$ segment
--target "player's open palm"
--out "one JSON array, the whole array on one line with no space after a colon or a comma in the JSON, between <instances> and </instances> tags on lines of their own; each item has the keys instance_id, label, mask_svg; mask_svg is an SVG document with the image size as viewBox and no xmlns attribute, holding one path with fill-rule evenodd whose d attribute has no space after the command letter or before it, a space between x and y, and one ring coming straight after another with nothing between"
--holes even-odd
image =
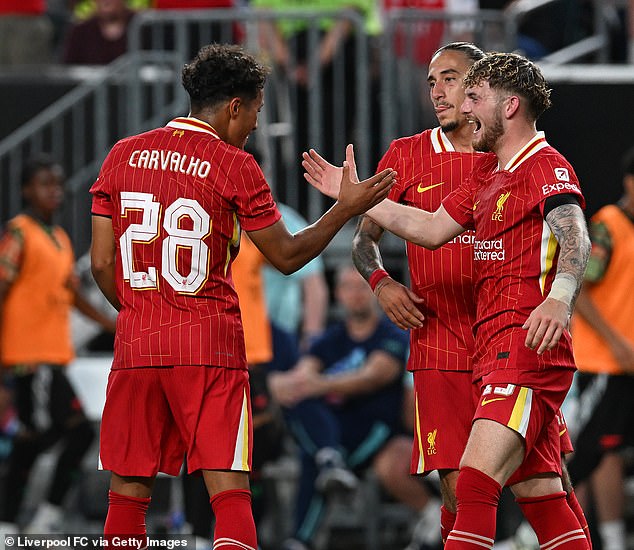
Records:
<instances>
[{"instance_id":1,"label":"player's open palm","mask_svg":"<svg viewBox=\"0 0 634 550\"><path fill-rule=\"evenodd\" d=\"M425 301L410 289L391 278L385 278L379 282L375 290L375 294L381 307L390 320L401 329L407 330L421 327L425 318L417 305Z\"/></svg>"},{"instance_id":2,"label":"player's open palm","mask_svg":"<svg viewBox=\"0 0 634 550\"><path fill-rule=\"evenodd\" d=\"M324 194L334 199L338 198L343 172L343 168L331 164L327 161L312 148L308 152L303 153L302 165L305 171L304 178L314 187Z\"/></svg>"},{"instance_id":3,"label":"player's open palm","mask_svg":"<svg viewBox=\"0 0 634 550\"><path fill-rule=\"evenodd\" d=\"M525 345L531 349L536 349L539 355L554 348L559 341L563 333L568 327L570 319L570 312L569 307L565 302L550 298L546 298L541 304L532 311L522 328L527 330Z\"/></svg>"}]
</instances>

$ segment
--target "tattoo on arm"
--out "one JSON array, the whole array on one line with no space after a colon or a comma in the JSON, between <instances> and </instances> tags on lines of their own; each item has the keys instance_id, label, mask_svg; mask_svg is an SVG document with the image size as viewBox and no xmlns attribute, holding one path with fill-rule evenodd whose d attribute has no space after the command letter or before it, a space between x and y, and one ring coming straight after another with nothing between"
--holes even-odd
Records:
<instances>
[{"instance_id":1,"label":"tattoo on arm","mask_svg":"<svg viewBox=\"0 0 634 550\"><path fill-rule=\"evenodd\" d=\"M586 222L580 207L572 204L564 204L552 210L546 217L546 221L556 237L560 247L557 274L569 277L576 282L577 288L574 298L573 303L577 296L582 283L591 246Z\"/></svg>"},{"instance_id":2,"label":"tattoo on arm","mask_svg":"<svg viewBox=\"0 0 634 550\"><path fill-rule=\"evenodd\" d=\"M361 275L367 280L376 269L383 269L383 262L378 244L384 231L380 226L373 222L370 218L364 216L360 218L353 238L352 255L353 263Z\"/></svg>"}]
</instances>

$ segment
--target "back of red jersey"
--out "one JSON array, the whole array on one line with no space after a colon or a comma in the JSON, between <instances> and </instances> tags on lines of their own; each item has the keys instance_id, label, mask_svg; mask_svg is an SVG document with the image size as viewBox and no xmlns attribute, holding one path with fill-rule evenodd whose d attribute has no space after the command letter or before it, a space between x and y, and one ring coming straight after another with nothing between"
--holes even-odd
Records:
<instances>
[{"instance_id":1,"label":"back of red jersey","mask_svg":"<svg viewBox=\"0 0 634 550\"><path fill-rule=\"evenodd\" d=\"M271 226L280 217L262 172L251 155L222 141L208 124L193 118L177 118L164 127L120 141L110 152L93 187L93 214L112 217L116 249L116 271L117 293L122 306L118 319L113 368L182 365L212 365L246 369L244 345L238 302L231 279L231 263L239 249L240 229L255 230Z\"/></svg>"},{"instance_id":2,"label":"back of red jersey","mask_svg":"<svg viewBox=\"0 0 634 550\"><path fill-rule=\"evenodd\" d=\"M581 205L585 206L577 178L572 168L563 156L550 146L540 131L503 169L499 169L495 155L487 155L475 168L468 182L443 202L450 215L464 227L475 227L474 256L475 263L477 307L475 371L480 376L494 369L507 368L523 370L536 370L552 367L574 368L569 332L565 333L560 342L554 349L539 356L524 346L526 331L521 328L532 311L542 302L549 291L556 273L559 245L543 216L544 200L553 195L567 193L577 196Z\"/></svg>"},{"instance_id":3,"label":"back of red jersey","mask_svg":"<svg viewBox=\"0 0 634 550\"><path fill-rule=\"evenodd\" d=\"M407 242L411 289L425 300L419 307L425 316L424 326L411 330L411 337L409 369L470 370L474 347L473 328L475 321L475 308L473 290L473 255L472 248L473 232L467 232L434 252ZM463 179L470 173L478 154L456 152L448 138L438 127L410 137L402 138L394 141L379 164L379 170L389 167L396 169L400 177L389 194L392 200L428 211L435 211L441 204L443 198L460 185Z\"/></svg>"}]
</instances>

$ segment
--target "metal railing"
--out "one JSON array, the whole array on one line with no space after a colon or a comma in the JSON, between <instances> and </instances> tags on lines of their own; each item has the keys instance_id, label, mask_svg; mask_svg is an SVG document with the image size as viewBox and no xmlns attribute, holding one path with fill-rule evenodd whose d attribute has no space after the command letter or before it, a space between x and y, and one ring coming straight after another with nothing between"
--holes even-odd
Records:
<instances>
[{"instance_id":1,"label":"metal railing","mask_svg":"<svg viewBox=\"0 0 634 550\"><path fill-rule=\"evenodd\" d=\"M204 44L214 41L239 42L273 68L265 90L265 104L258 129L251 139L251 145L260 155L265 172L277 199L297 209L310 220L316 219L331 203L303 182L300 153L308 146L317 148L336 164L342 161L346 143L354 142L361 177L372 172L381 153L394 137L415 133L437 124L427 96L426 60L421 58L419 45L423 39L429 50L455 39L470 39L486 50L515 50L518 25L531 11L560 0L521 0L511 12L487 11L465 14L412 9L387 12L381 36L367 36L364 19L356 12L226 10L142 11L133 19L129 31L129 53L109 66L95 71L87 80L0 143L0 222L20 210L19 176L24 159L35 151L48 151L61 160L69 175L66 224L79 251L88 245L90 197L87 192L109 147L119 138L163 124L173 116L187 114L187 98L180 84L181 66ZM325 18L345 23L351 28L350 40L336 51L328 68L320 67L318 52ZM276 65L267 43L271 30L284 22L301 27L299 35L286 36L289 58L285 66ZM604 47L605 31L598 18L593 46ZM306 85L293 77L301 65L306 68ZM568 56L553 54L547 62L563 61ZM587 42L575 45L576 51L590 47Z\"/></svg>"},{"instance_id":2,"label":"metal railing","mask_svg":"<svg viewBox=\"0 0 634 550\"><path fill-rule=\"evenodd\" d=\"M86 80L0 142L1 209L4 220L21 208L20 178L24 162L33 154L44 151L53 155L64 167L68 175L66 183L67 195L63 213L64 224L69 231L77 248L83 250L89 243L89 226L90 198L87 190L96 177L102 161L114 142L142 127L150 127L162 121L163 112L149 112L134 128L123 108L131 81L139 82L147 95L162 90L164 99L162 109L176 111L186 104L184 94L175 86L172 75L181 65L172 54L141 53L145 63L143 71L132 73L131 68L138 65L138 60L129 55L123 56L109 66L87 72Z\"/></svg>"}]
</instances>

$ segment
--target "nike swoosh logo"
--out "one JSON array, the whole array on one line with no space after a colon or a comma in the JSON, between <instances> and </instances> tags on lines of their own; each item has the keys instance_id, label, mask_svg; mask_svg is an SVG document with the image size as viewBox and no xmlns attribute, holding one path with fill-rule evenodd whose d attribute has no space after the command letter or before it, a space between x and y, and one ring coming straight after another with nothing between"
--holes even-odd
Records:
<instances>
[{"instance_id":1,"label":"nike swoosh logo","mask_svg":"<svg viewBox=\"0 0 634 550\"><path fill-rule=\"evenodd\" d=\"M444 182L440 182L440 183L430 185L425 187L421 187L422 184L419 184L417 188L417 190L420 194L421 193L425 192L433 188L440 186L444 184Z\"/></svg>"},{"instance_id":2,"label":"nike swoosh logo","mask_svg":"<svg viewBox=\"0 0 634 550\"><path fill-rule=\"evenodd\" d=\"M563 430L559 432L559 436L562 436L565 432L566 434L567 428L563 429Z\"/></svg>"},{"instance_id":3,"label":"nike swoosh logo","mask_svg":"<svg viewBox=\"0 0 634 550\"><path fill-rule=\"evenodd\" d=\"M486 400L488 399L483 399L481 405L484 406L492 402L497 401L504 400L507 398L503 397L499 397L501 398L493 398Z\"/></svg>"}]
</instances>

